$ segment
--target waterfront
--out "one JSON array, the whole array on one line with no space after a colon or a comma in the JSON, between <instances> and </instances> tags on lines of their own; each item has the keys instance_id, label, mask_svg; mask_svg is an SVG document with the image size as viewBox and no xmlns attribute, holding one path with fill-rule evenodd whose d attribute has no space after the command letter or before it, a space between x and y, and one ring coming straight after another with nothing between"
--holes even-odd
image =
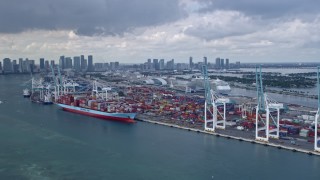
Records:
<instances>
[{"instance_id":1,"label":"waterfront","mask_svg":"<svg viewBox=\"0 0 320 180\"><path fill-rule=\"evenodd\" d=\"M62 111L55 106L41 106L22 98L22 87L18 85L28 80L31 76L0 76L0 100L4 102L0 107L0 139L3 148L0 149L0 179L256 179L259 175L261 179L281 179L285 178L296 179L302 178L315 179L319 178L320 158L315 156L247 143L229 139L219 138L214 136L185 131L173 128L140 122L131 125L109 121L105 121Z\"/></svg>"},{"instance_id":2,"label":"waterfront","mask_svg":"<svg viewBox=\"0 0 320 180\"><path fill-rule=\"evenodd\" d=\"M317 99L312 99L304 97L300 97L287 95L274 93L268 93L269 96L273 99L278 101L278 102L291 104L295 104L303 106L310 107L316 109L318 104L317 103ZM230 95L233 96L246 96L255 98L257 96L257 92L253 90L249 90L240 88L235 88L233 86Z\"/></svg>"}]
</instances>

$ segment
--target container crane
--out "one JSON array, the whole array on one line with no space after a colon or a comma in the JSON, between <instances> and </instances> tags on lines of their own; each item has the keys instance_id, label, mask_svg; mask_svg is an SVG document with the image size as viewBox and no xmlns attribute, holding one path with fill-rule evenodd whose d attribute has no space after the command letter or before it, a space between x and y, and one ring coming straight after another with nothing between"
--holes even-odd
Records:
<instances>
[{"instance_id":1,"label":"container crane","mask_svg":"<svg viewBox=\"0 0 320 180\"><path fill-rule=\"evenodd\" d=\"M211 88L208 76L207 67L206 65L202 66L202 71L204 79L205 95L205 106L204 113L205 127L204 127L206 131L210 131L214 132L217 128L221 129L225 129L226 123L226 104L229 100L220 96L219 98ZM222 103L224 107L223 113L219 112L217 107L217 103ZM208 113L209 117L207 115Z\"/></svg>"},{"instance_id":2,"label":"container crane","mask_svg":"<svg viewBox=\"0 0 320 180\"><path fill-rule=\"evenodd\" d=\"M52 74L54 81L54 91L55 89L54 94L55 101L59 99L58 98L60 92L59 91L59 87L55 74L54 70L52 65L50 63L50 69L51 67Z\"/></svg>"},{"instance_id":3,"label":"container crane","mask_svg":"<svg viewBox=\"0 0 320 180\"><path fill-rule=\"evenodd\" d=\"M319 66L317 69L317 79L318 95L318 108L315 118L315 133L314 146L314 150L320 152L320 143L319 145L320 138L318 136L318 125L320 117L320 76L319 72L320 68Z\"/></svg>"},{"instance_id":4,"label":"container crane","mask_svg":"<svg viewBox=\"0 0 320 180\"><path fill-rule=\"evenodd\" d=\"M269 137L278 139L279 137L279 131L280 127L279 123L280 119L280 109L283 108L283 104L269 98L267 94L265 93L264 92L262 80L261 66L259 67L259 71L258 73L258 68L256 68L256 76L257 96L256 117L256 129L255 138L256 140L268 142L269 141ZM275 118L270 111L275 110L277 111L277 115ZM270 129L270 124L273 123L276 127L272 129Z\"/></svg>"}]
</instances>

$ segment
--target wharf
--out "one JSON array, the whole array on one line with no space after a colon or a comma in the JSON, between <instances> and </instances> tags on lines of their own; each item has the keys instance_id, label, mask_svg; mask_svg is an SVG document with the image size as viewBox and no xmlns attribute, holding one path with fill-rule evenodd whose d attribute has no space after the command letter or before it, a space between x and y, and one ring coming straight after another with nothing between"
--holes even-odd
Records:
<instances>
[{"instance_id":1,"label":"wharf","mask_svg":"<svg viewBox=\"0 0 320 180\"><path fill-rule=\"evenodd\" d=\"M144 115L139 114L135 119L138 121L145 122L162 125L165 126L172 127L185 130L190 131L212 135L214 135L218 137L223 137L229 139L233 139L246 142L258 144L266 146L269 146L274 147L280 149L284 149L289 150L293 152L298 152L305 153L309 155L315 155L320 156L320 152L318 152L314 151L309 148L303 149L304 148L294 147L287 144L286 145L280 144L282 142L278 140L270 140L273 142L264 142L255 140L249 136L244 134L241 135L247 137L239 137L235 136L224 133L222 132L226 130L217 130L217 132L211 132L200 129L182 126L174 124L163 122L162 122L155 120L149 120L154 118L154 116ZM228 130L225 131L228 132Z\"/></svg>"}]
</instances>

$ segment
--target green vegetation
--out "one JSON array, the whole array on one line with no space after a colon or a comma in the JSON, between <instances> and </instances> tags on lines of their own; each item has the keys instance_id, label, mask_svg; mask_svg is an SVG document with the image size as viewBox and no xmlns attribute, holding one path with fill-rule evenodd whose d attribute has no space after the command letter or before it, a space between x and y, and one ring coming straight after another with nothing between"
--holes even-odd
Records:
<instances>
[{"instance_id":1,"label":"green vegetation","mask_svg":"<svg viewBox=\"0 0 320 180\"><path fill-rule=\"evenodd\" d=\"M314 87L316 83L315 79L308 78L304 76L284 76L279 74L275 74L267 73L263 75L263 84L266 86L270 87L289 88L305 88ZM243 78L236 77L232 77L218 76L214 75L210 76L211 79L215 79L218 78L225 81L230 82L236 82L244 84L252 84L256 82L256 78L255 74L247 74L249 75L244 75Z\"/></svg>"}]
</instances>

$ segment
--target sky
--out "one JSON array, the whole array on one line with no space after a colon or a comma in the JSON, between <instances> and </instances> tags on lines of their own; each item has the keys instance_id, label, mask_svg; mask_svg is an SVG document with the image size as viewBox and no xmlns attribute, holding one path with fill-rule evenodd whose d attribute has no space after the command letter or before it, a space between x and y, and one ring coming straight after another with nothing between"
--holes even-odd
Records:
<instances>
[{"instance_id":1,"label":"sky","mask_svg":"<svg viewBox=\"0 0 320 180\"><path fill-rule=\"evenodd\" d=\"M175 62L188 62L190 55L195 62L202 61L203 57L207 57L209 62L214 62L216 57L229 58L232 64L236 61L247 62L320 62L320 0L314 0L163 0L13 0L1 0L0 5L0 59L7 57L13 59L26 58L38 60L43 57L49 60L58 60L60 55L70 56L87 55L92 54L95 62L105 62L118 61L124 63L141 63L153 58L169 60L175 59Z\"/></svg>"}]
</instances>

